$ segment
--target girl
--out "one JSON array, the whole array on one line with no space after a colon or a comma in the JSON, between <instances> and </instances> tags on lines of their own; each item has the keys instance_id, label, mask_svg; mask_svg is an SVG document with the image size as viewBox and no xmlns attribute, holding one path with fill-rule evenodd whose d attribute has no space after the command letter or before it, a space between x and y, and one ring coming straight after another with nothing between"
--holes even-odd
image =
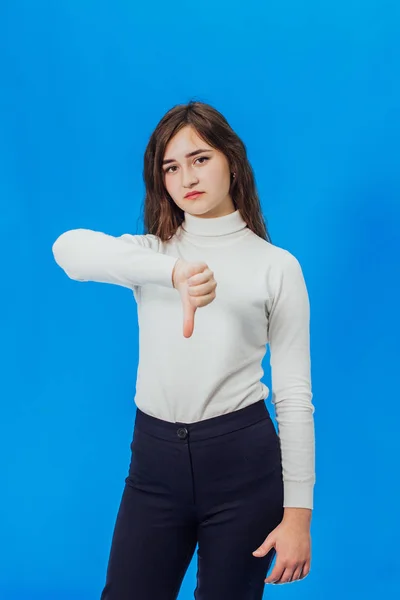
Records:
<instances>
[{"instance_id":1,"label":"girl","mask_svg":"<svg viewBox=\"0 0 400 600\"><path fill-rule=\"evenodd\" d=\"M261 211L253 174L244 145L223 116L208 104L192 102L172 108L160 121L150 139L144 156L145 204L145 234L113 236L97 231L77 229L62 233L52 246L55 260L71 279L115 284L132 289L138 308L140 354L135 398L136 410L130 464L116 521L101 600L176 600L181 584L197 545L198 572L195 596L197 600L261 600L265 583L283 583L304 578L310 570L310 528L315 478L314 427L310 369L309 298L299 261L285 249L272 245ZM278 425L277 434L265 403L270 389L260 381L267 343L271 354L272 397ZM277 560L270 575L265 577L275 555Z\"/></svg>"}]
</instances>

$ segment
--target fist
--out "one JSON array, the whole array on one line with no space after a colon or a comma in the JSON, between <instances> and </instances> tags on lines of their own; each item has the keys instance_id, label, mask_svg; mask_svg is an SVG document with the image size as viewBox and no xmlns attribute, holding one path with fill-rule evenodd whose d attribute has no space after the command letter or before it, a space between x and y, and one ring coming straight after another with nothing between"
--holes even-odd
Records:
<instances>
[{"instance_id":1,"label":"fist","mask_svg":"<svg viewBox=\"0 0 400 600\"><path fill-rule=\"evenodd\" d=\"M183 333L184 337L189 338L193 334L194 326L194 318L196 310L209 304L215 299L216 295L215 291L217 286L213 273L206 264L201 262L197 263L193 262L189 262L179 258L174 267L172 275L173 286L178 290L181 298L183 310Z\"/></svg>"}]
</instances>

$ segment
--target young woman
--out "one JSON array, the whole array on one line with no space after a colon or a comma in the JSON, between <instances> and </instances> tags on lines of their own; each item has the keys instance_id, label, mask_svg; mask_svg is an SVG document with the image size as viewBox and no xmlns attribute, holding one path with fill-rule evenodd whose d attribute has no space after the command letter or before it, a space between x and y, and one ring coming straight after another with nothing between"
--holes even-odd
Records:
<instances>
[{"instance_id":1,"label":"young woman","mask_svg":"<svg viewBox=\"0 0 400 600\"><path fill-rule=\"evenodd\" d=\"M138 308L140 350L135 401L137 407L129 468L114 531L102 600L171 600L176 598L197 544L198 574L195 595L197 600L261 600L265 582L284 583L304 578L310 570L311 550L310 530L314 483L314 425L310 370L309 299L300 263L290 252L272 244L261 213L252 170L243 144L222 115L208 104L194 102L173 107L161 120L149 140L144 159L146 234L113 236L97 231L77 229L63 233L52 246L55 260L71 279L120 285L132 289ZM267 343L271 353L272 396L278 425L277 434L265 403L270 390L260 380ZM266 576L276 553L276 561L270 576Z\"/></svg>"}]
</instances>

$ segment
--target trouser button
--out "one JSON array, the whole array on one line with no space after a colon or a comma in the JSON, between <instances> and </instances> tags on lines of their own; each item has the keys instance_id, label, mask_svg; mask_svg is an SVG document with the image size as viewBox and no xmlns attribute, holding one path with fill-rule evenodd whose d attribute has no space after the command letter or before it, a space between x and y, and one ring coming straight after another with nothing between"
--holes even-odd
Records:
<instances>
[{"instance_id":1,"label":"trouser button","mask_svg":"<svg viewBox=\"0 0 400 600\"><path fill-rule=\"evenodd\" d=\"M188 431L186 427L180 427L177 431L177 436L181 439L186 439L188 435Z\"/></svg>"}]
</instances>

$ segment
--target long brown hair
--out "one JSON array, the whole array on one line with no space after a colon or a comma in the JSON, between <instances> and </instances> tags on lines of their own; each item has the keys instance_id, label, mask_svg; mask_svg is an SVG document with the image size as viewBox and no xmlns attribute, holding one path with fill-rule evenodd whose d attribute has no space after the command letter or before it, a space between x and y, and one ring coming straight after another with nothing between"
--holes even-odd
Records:
<instances>
[{"instance_id":1,"label":"long brown hair","mask_svg":"<svg viewBox=\"0 0 400 600\"><path fill-rule=\"evenodd\" d=\"M144 202L144 219L145 233L155 234L163 241L167 241L173 236L184 219L184 212L175 203L167 191L164 182L162 164L166 147L171 138L183 127L189 125L193 127L199 136L212 147L224 153L228 161L231 172L236 172L236 177L231 179L230 193L235 209L239 210L248 227L256 234L266 240L272 242L262 213L253 171L248 159L245 145L221 113L208 104L191 100L188 104L175 106L167 112L159 122L149 140L144 156L143 176L146 190Z\"/></svg>"}]
</instances>

